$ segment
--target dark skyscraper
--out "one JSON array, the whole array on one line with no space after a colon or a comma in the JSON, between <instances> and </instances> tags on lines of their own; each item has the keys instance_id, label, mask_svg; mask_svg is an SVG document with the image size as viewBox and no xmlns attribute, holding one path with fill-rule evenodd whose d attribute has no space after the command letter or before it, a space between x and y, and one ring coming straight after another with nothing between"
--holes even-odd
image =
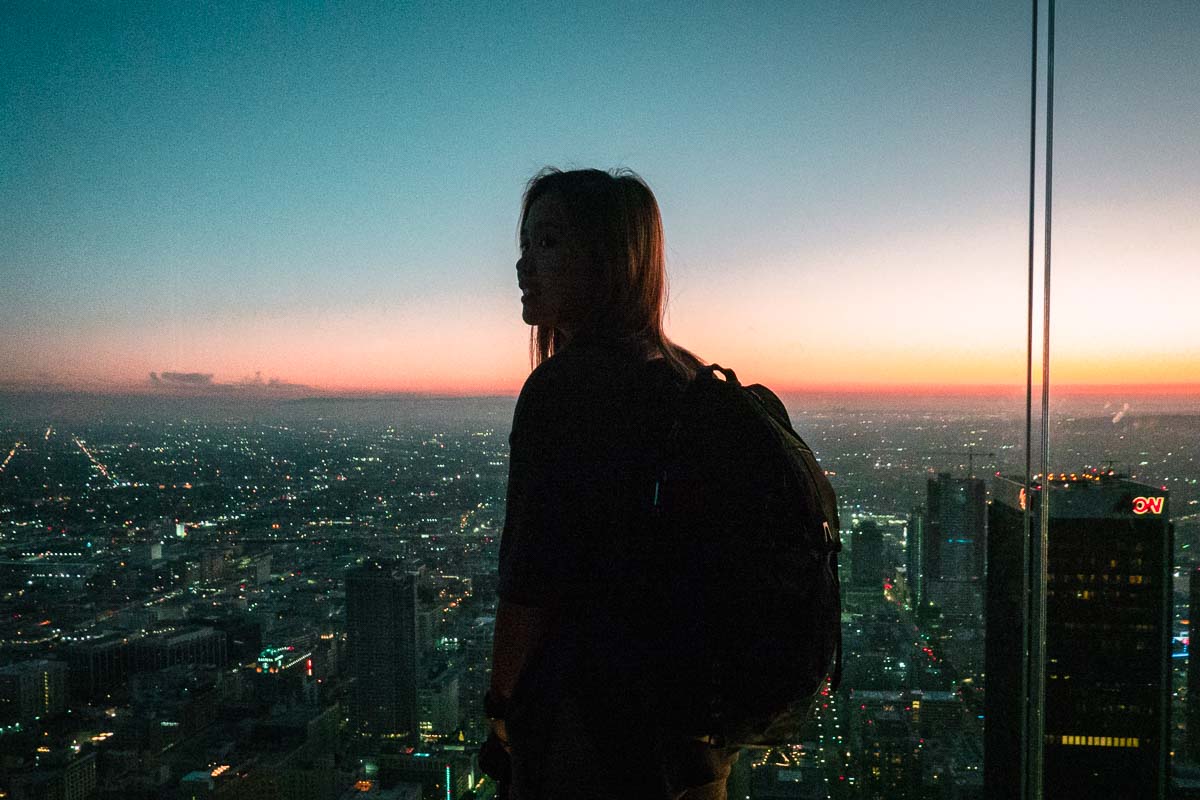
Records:
<instances>
[{"instance_id":1,"label":"dark skyscraper","mask_svg":"<svg viewBox=\"0 0 1200 800\"><path fill-rule=\"evenodd\" d=\"M1045 798L1165 797L1169 743L1169 657L1172 555L1166 491L1112 475L1049 475L1046 484L1051 488L1046 617L1046 663L1044 779ZM1019 481L997 479L989 514L987 601L985 780L991 797L1019 797L1020 777L1022 682L1022 614L1023 510L1027 504L1036 530L1043 488L1026 493Z\"/></svg>"},{"instance_id":2,"label":"dark skyscraper","mask_svg":"<svg viewBox=\"0 0 1200 800\"><path fill-rule=\"evenodd\" d=\"M882 531L874 520L863 520L855 525L852 535L852 560L851 581L856 588L877 588L881 591L885 568L884 550Z\"/></svg>"},{"instance_id":3,"label":"dark skyscraper","mask_svg":"<svg viewBox=\"0 0 1200 800\"><path fill-rule=\"evenodd\" d=\"M415 740L417 728L416 579L398 563L370 562L347 572L346 579L347 624L350 672L354 680L351 692L350 718L352 727L362 735Z\"/></svg>"},{"instance_id":4,"label":"dark skyscraper","mask_svg":"<svg viewBox=\"0 0 1200 800\"><path fill-rule=\"evenodd\" d=\"M983 480L975 477L955 478L947 473L941 473L926 484L928 493L923 552L925 594L949 613L958 613L977 618L981 609L982 584L986 543L986 488Z\"/></svg>"}]
</instances>

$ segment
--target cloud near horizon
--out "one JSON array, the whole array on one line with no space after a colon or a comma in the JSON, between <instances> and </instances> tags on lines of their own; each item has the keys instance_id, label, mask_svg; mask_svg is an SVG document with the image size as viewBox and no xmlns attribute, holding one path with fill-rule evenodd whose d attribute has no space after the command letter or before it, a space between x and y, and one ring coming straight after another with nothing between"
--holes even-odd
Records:
<instances>
[{"instance_id":1,"label":"cloud near horizon","mask_svg":"<svg viewBox=\"0 0 1200 800\"><path fill-rule=\"evenodd\" d=\"M195 372L185 373L169 371L165 371L160 374L152 371L149 375L151 386L185 386L189 387L212 386L213 373L203 373Z\"/></svg>"},{"instance_id":2,"label":"cloud near horizon","mask_svg":"<svg viewBox=\"0 0 1200 800\"><path fill-rule=\"evenodd\" d=\"M149 385L156 389L169 389L200 390L213 393L230 392L260 392L273 394L284 393L290 394L309 393L321 393L319 389L303 384L291 383L276 377L264 380L260 371L251 376L235 381L214 381L214 373L164 371L160 373L151 371L149 375Z\"/></svg>"}]
</instances>

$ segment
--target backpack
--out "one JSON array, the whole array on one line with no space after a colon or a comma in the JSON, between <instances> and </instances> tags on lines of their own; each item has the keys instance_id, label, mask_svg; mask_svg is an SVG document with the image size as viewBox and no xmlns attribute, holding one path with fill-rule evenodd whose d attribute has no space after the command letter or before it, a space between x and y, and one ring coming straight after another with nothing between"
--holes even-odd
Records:
<instances>
[{"instance_id":1,"label":"backpack","mask_svg":"<svg viewBox=\"0 0 1200 800\"><path fill-rule=\"evenodd\" d=\"M761 385L741 386L734 372L714 364L703 367L677 400L655 470L650 530L659 551L654 609L648 611L648 622L656 628L658 715L673 732L707 738L713 745L765 746L793 741L828 676L833 690L841 678L840 588L836 555L841 548L835 494L812 451L792 427L786 409L776 395Z\"/></svg>"}]
</instances>

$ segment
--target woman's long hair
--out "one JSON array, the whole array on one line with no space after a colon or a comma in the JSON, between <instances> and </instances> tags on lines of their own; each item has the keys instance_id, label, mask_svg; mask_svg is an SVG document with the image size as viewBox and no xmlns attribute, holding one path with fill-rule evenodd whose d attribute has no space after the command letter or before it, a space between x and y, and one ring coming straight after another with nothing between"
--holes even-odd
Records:
<instances>
[{"instance_id":1,"label":"woman's long hair","mask_svg":"<svg viewBox=\"0 0 1200 800\"><path fill-rule=\"evenodd\" d=\"M696 355L670 341L664 331L667 288L663 227L658 204L648 185L628 168L608 172L594 169L563 171L547 167L530 180L523 197L518 231L535 201L546 194L555 194L562 200L572 233L599 279L597 295L576 335L592 336L662 355L680 376L691 376L703 363ZM534 325L531 331L530 354L534 368L562 348L565 339L559 329Z\"/></svg>"}]
</instances>

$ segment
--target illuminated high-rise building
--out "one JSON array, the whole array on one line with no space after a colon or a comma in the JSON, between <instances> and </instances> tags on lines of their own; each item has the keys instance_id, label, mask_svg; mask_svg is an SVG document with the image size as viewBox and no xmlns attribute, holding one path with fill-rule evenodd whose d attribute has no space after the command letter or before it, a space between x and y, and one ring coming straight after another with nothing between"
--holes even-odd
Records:
<instances>
[{"instance_id":1,"label":"illuminated high-rise building","mask_svg":"<svg viewBox=\"0 0 1200 800\"><path fill-rule=\"evenodd\" d=\"M1111 474L1052 475L1027 493L1018 480L996 479L989 514L987 596L985 780L991 798L1019 797L1021 782L1022 651L1023 515L1027 507L1036 532L1043 493L1050 489L1045 640L1044 763L1044 797L1048 799L1109 797L1165 798L1169 745L1170 643L1172 547L1167 491Z\"/></svg>"},{"instance_id":2,"label":"illuminated high-rise building","mask_svg":"<svg viewBox=\"0 0 1200 800\"><path fill-rule=\"evenodd\" d=\"M1200 655L1191 656L1198 651L1192 648L1200 648L1200 643L1192 645L1190 632L1200 625L1200 564L1190 571L1189 580L1189 627L1187 681L1187 705L1186 710L1187 732L1186 749L1189 759L1194 762L1200 762Z\"/></svg>"},{"instance_id":3,"label":"illuminated high-rise building","mask_svg":"<svg viewBox=\"0 0 1200 800\"><path fill-rule=\"evenodd\" d=\"M347 626L350 673L353 679L350 707L351 725L358 733L367 736L416 741L418 717L418 657L416 639L416 579L398 563L371 561L346 573Z\"/></svg>"},{"instance_id":4,"label":"illuminated high-rise building","mask_svg":"<svg viewBox=\"0 0 1200 800\"><path fill-rule=\"evenodd\" d=\"M906 529L906 545L905 550L906 576L911 606L915 608L925 603L925 569L924 558L925 536L925 508L915 508L908 517Z\"/></svg>"},{"instance_id":5,"label":"illuminated high-rise building","mask_svg":"<svg viewBox=\"0 0 1200 800\"><path fill-rule=\"evenodd\" d=\"M67 711L67 668L64 662L43 660L31 660L0 668L0 726L29 721L36 717L50 716Z\"/></svg>"}]
</instances>

